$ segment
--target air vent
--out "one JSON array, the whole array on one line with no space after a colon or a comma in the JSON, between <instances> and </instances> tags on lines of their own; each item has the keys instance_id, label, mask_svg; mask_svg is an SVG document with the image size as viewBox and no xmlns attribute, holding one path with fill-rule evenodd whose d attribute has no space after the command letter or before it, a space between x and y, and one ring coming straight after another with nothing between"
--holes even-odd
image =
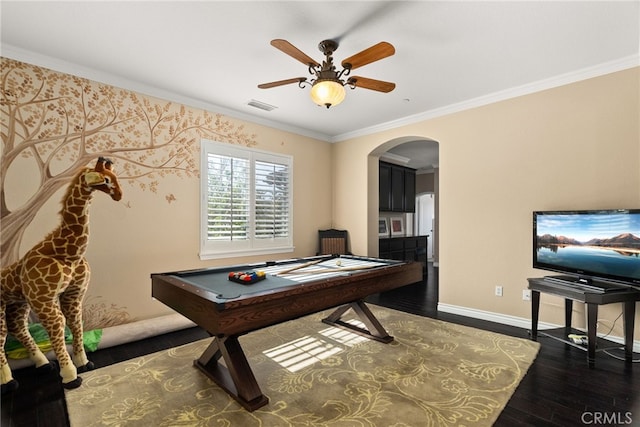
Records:
<instances>
[{"instance_id":1,"label":"air vent","mask_svg":"<svg viewBox=\"0 0 640 427\"><path fill-rule=\"evenodd\" d=\"M271 111L277 108L277 107L266 103L255 100L252 99L252 100L247 103L247 105L266 111Z\"/></svg>"}]
</instances>

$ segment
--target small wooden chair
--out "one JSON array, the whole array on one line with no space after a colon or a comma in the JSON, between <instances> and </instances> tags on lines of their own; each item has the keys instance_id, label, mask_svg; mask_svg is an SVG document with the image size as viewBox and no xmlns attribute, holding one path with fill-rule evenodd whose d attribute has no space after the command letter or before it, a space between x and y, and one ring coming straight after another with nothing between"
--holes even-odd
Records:
<instances>
[{"instance_id":1,"label":"small wooden chair","mask_svg":"<svg viewBox=\"0 0 640 427\"><path fill-rule=\"evenodd\" d=\"M327 230L319 230L319 250L318 255L341 255L350 254L348 247L348 232L345 230L329 229Z\"/></svg>"}]
</instances>

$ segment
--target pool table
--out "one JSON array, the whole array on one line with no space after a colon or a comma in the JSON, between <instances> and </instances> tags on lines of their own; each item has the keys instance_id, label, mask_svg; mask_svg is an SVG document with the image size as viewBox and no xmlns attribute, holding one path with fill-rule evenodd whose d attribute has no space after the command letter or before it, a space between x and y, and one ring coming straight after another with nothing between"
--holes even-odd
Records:
<instances>
[{"instance_id":1,"label":"pool table","mask_svg":"<svg viewBox=\"0 0 640 427\"><path fill-rule=\"evenodd\" d=\"M238 340L241 335L269 326L330 308L340 306L322 322L347 329L376 340L387 343L393 340L363 301L366 296L422 281L422 265L417 263L344 255L339 256L321 256L225 267L152 274L152 296L205 329L214 337L211 344L194 364L248 410L252 411L268 403L268 398L262 393ZM264 279L248 284L231 281L232 273L257 273ZM340 319L349 309L353 309L367 329L361 328ZM226 367L218 361L224 359Z\"/></svg>"}]
</instances>

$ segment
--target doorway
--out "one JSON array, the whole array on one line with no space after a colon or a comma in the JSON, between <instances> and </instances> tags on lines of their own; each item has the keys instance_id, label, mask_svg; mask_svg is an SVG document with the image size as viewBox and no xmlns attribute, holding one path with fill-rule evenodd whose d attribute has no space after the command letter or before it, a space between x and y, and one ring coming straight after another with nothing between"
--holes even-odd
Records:
<instances>
[{"instance_id":1,"label":"doorway","mask_svg":"<svg viewBox=\"0 0 640 427\"><path fill-rule=\"evenodd\" d=\"M379 193L379 160L395 164L416 170L415 197L417 207L418 202L417 195L427 195L426 203L433 207L424 207L427 211L428 219L421 218L415 211L407 215L407 230L412 225L411 235L428 235L428 259L437 268L439 260L439 235L438 231L439 225L438 211L439 207L439 142L430 138L419 136L405 136L388 141L377 147L370 153L369 166L370 178L376 177L368 182L370 194ZM377 196L369 207L369 245L368 249L372 254L378 251L378 236L379 202ZM418 217L421 222L418 226Z\"/></svg>"},{"instance_id":2,"label":"doorway","mask_svg":"<svg viewBox=\"0 0 640 427\"><path fill-rule=\"evenodd\" d=\"M416 234L421 236L425 235L428 236L427 245L427 259L429 262L433 262L433 247L435 228L435 202L434 193L423 193L416 196L415 228Z\"/></svg>"}]
</instances>

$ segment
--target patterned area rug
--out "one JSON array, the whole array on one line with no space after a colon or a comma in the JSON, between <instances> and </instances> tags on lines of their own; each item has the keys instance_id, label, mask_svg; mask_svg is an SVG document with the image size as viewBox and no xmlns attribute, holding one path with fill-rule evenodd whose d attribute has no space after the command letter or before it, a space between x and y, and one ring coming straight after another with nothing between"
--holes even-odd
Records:
<instances>
[{"instance_id":1,"label":"patterned area rug","mask_svg":"<svg viewBox=\"0 0 640 427\"><path fill-rule=\"evenodd\" d=\"M316 314L251 333L240 339L263 393L269 397L269 404L249 413L192 365L194 360L200 356L211 340L207 339L82 374L83 384L79 389L65 391L71 426L76 427L99 426L266 426L271 427L316 426L382 426L386 427L427 426L492 426L537 355L539 343L369 305L371 309L395 340L389 344L381 343L320 323L329 312Z\"/></svg>"}]
</instances>

